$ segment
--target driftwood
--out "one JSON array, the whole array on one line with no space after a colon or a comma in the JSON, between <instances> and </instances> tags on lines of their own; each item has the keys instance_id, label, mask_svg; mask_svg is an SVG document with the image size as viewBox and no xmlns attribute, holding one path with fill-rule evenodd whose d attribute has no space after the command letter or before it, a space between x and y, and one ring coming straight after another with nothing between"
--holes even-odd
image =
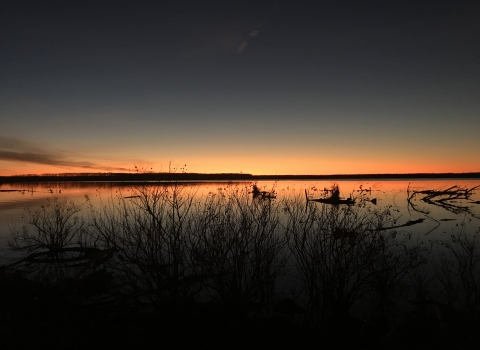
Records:
<instances>
[{"instance_id":1,"label":"driftwood","mask_svg":"<svg viewBox=\"0 0 480 350\"><path fill-rule=\"evenodd\" d=\"M441 207L455 214L467 213L468 214L473 215L470 210L471 206L459 204L459 201L469 200L475 189L479 188L480 185L470 188L463 188L456 185L443 190L442 189L436 190L430 190L414 191L410 192L410 186L407 190L407 195L408 206L415 211L425 214L429 214L429 212L418 208L412 201L418 196L421 196L420 200L425 203ZM470 204L476 204L476 202L467 202Z\"/></svg>"},{"instance_id":2,"label":"driftwood","mask_svg":"<svg viewBox=\"0 0 480 350\"><path fill-rule=\"evenodd\" d=\"M253 186L253 189L251 193L252 193L254 198L267 199L275 199L276 197L275 191L261 191L255 183Z\"/></svg>"},{"instance_id":3,"label":"driftwood","mask_svg":"<svg viewBox=\"0 0 480 350\"><path fill-rule=\"evenodd\" d=\"M324 197L320 198L314 198L310 199L308 195L307 190L305 190L305 195L307 203L310 202L317 202L327 204L337 205L344 204L350 205L355 204L355 200L350 197L346 199L340 198L340 192L339 187L335 182L330 189L324 188Z\"/></svg>"},{"instance_id":4,"label":"driftwood","mask_svg":"<svg viewBox=\"0 0 480 350\"><path fill-rule=\"evenodd\" d=\"M307 203L310 202L316 202L335 205L345 204L350 205L355 204L355 200L351 199L353 198L341 199L338 195L336 196L332 195L332 196L324 198L309 198L307 191L308 190L305 190L305 194Z\"/></svg>"},{"instance_id":5,"label":"driftwood","mask_svg":"<svg viewBox=\"0 0 480 350\"><path fill-rule=\"evenodd\" d=\"M377 231L387 230L397 228L406 227L421 223L425 220L422 218L415 220L409 220L404 224L393 226L387 227L383 227L376 230Z\"/></svg>"},{"instance_id":6,"label":"driftwood","mask_svg":"<svg viewBox=\"0 0 480 350\"><path fill-rule=\"evenodd\" d=\"M323 192L323 196L319 198L310 198L305 188L305 195L307 203L310 202L315 202L327 204L337 205L344 204L348 205L352 205L356 203L357 199L361 202L370 202L375 205L377 204L377 198L369 198L364 195L371 193L371 188L367 189L363 189L362 185L360 185L358 190L355 191L359 194L356 196L351 195L346 199L340 197L340 192L339 187L335 182L330 189L324 188Z\"/></svg>"}]
</instances>

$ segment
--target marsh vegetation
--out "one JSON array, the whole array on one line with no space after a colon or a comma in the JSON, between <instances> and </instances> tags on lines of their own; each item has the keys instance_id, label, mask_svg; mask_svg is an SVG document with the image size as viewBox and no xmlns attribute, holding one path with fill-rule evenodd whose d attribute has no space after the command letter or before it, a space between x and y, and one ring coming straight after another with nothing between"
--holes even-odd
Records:
<instances>
[{"instance_id":1,"label":"marsh vegetation","mask_svg":"<svg viewBox=\"0 0 480 350\"><path fill-rule=\"evenodd\" d=\"M195 189L173 182L170 186L134 187L128 196L107 197L101 206L92 205L88 196L83 203L54 198L39 209L27 210L22 223L13 229L8 243L17 258L0 270L1 311L3 325L48 309L53 318L69 320L69 314L81 319L86 307L106 322L123 314L150 320L144 325L161 324L167 332L177 331L177 326L189 332L207 331L211 326L235 339L237 332L246 332L238 343L247 348L254 337L259 344L277 335L280 342L299 342L313 347L315 344L354 343L357 347L407 347L412 341L427 347L433 344L479 345L477 336L466 336L467 327L460 330L454 327L459 321L478 327L480 306L480 245L478 232L466 233L464 226L452 233L451 241L417 241L417 237L395 228L408 226L398 225L390 207L375 207L368 196L358 196L353 206L306 202L303 196L253 196L248 187L230 185L214 193L195 197ZM219 337L212 346L225 346L230 340ZM215 330L210 336L219 336Z\"/></svg>"}]
</instances>

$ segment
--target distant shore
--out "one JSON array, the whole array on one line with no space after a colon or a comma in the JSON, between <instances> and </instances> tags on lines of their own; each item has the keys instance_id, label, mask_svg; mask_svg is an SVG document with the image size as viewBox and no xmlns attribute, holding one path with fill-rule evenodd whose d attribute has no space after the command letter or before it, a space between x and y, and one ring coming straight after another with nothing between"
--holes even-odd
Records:
<instances>
[{"instance_id":1,"label":"distant shore","mask_svg":"<svg viewBox=\"0 0 480 350\"><path fill-rule=\"evenodd\" d=\"M139 173L89 173L67 174L27 175L4 176L0 176L0 183L59 182L67 182L71 181L80 182L100 182L104 181L113 182L141 182L145 181L154 182L163 182L180 181L184 182L197 181L263 181L267 180L271 181L292 180L367 180L372 179L376 180L409 179L480 179L480 172L473 172L469 173L420 173L398 174L339 174L317 175L257 175L238 173Z\"/></svg>"}]
</instances>

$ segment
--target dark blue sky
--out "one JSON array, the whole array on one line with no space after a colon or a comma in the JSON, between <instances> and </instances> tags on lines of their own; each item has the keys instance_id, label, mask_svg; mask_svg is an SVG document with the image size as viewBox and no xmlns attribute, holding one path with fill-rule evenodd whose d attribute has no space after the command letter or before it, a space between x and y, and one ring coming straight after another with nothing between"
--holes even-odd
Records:
<instances>
[{"instance_id":1,"label":"dark blue sky","mask_svg":"<svg viewBox=\"0 0 480 350\"><path fill-rule=\"evenodd\" d=\"M151 1L7 1L0 3L0 175L14 173L124 170L138 166L164 172L169 163L187 165L189 172L318 173L480 171L480 20L479 1L178 1L166 3Z\"/></svg>"}]
</instances>

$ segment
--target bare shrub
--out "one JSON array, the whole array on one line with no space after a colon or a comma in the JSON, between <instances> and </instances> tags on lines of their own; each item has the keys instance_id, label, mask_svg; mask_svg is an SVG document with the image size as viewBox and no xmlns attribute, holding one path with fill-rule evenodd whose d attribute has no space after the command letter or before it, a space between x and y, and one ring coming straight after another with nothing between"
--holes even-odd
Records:
<instances>
[{"instance_id":1,"label":"bare shrub","mask_svg":"<svg viewBox=\"0 0 480 350\"><path fill-rule=\"evenodd\" d=\"M83 208L81 204L54 197L53 200L48 199L46 203L36 210L28 210L23 217L20 225L13 228L8 243L10 249L22 255L28 254L28 256L16 264L24 262L23 268L31 272L37 271L37 278L57 280L66 276L65 263L77 261L78 251L72 247L84 247L87 230L87 226L81 214Z\"/></svg>"},{"instance_id":2,"label":"bare shrub","mask_svg":"<svg viewBox=\"0 0 480 350\"><path fill-rule=\"evenodd\" d=\"M451 240L447 242L441 242L437 245L438 249L438 257L434 264L436 278L440 284L441 288L439 297L450 306L455 306L464 310L480 311L480 228L473 234L466 233L465 224L460 224L457 232L451 235Z\"/></svg>"},{"instance_id":3,"label":"bare shrub","mask_svg":"<svg viewBox=\"0 0 480 350\"><path fill-rule=\"evenodd\" d=\"M181 298L185 298L196 293L192 288L199 276L193 277L190 263L188 259L189 243L185 228L190 219L190 211L193 199L193 193L185 193L185 187L178 184L168 186L159 186L154 188L140 187L134 188L131 198L113 198L98 211L92 207L91 211L92 239L96 244L109 248L113 247L117 249L119 260L113 268L122 276L129 290L135 297L142 296L151 301L160 302L168 298L177 301Z\"/></svg>"},{"instance_id":4,"label":"bare shrub","mask_svg":"<svg viewBox=\"0 0 480 350\"><path fill-rule=\"evenodd\" d=\"M21 261L27 265L54 260L64 267L82 268L75 275L78 280L102 265L113 271L124 296L136 301L174 306L203 297L241 307L271 305L278 301L279 279L288 272L300 281L301 290L293 293L306 295L306 320L316 324L350 312L357 302L367 300L375 306L373 313L380 323L389 319L394 296L399 294L404 277L425 261L425 250L421 245L411 241L411 237L388 229L393 221L389 208L375 209L364 200L348 205L317 204L309 201L306 208L303 196L284 197L280 200L269 197L253 196L248 187L230 185L220 191L199 197L191 186L172 183L154 187L141 186L132 189L132 195L112 197L98 207L90 203L88 226L80 215L81 206L58 200L29 214L26 225L12 236L12 248L32 253ZM465 290L476 290L476 280L465 285ZM476 300L476 292L468 296L469 300Z\"/></svg>"},{"instance_id":5,"label":"bare shrub","mask_svg":"<svg viewBox=\"0 0 480 350\"><path fill-rule=\"evenodd\" d=\"M321 322L336 317L347 314L354 303L367 296L374 294L381 314L385 313L393 292L400 280L423 261L422 250L415 246L409 247L406 243L410 237L399 240L395 232L384 232L384 226L391 216L388 210L371 210L362 202L355 205L335 205L323 204L319 206L312 203L303 212L300 203L285 202L285 206L288 217L286 224L286 233L289 238L289 246L295 258L294 264L297 268L304 289L308 298L308 306L311 322Z\"/></svg>"},{"instance_id":6,"label":"bare shrub","mask_svg":"<svg viewBox=\"0 0 480 350\"><path fill-rule=\"evenodd\" d=\"M214 276L206 283L212 297L225 302L238 304L259 303L263 305L273 301L276 280L281 274L286 262L285 248L286 244L286 238L280 230L277 204L269 198L261 198L249 195L248 190L230 186L225 191L209 195L195 212L194 221L191 227L193 261L202 273Z\"/></svg>"}]
</instances>

